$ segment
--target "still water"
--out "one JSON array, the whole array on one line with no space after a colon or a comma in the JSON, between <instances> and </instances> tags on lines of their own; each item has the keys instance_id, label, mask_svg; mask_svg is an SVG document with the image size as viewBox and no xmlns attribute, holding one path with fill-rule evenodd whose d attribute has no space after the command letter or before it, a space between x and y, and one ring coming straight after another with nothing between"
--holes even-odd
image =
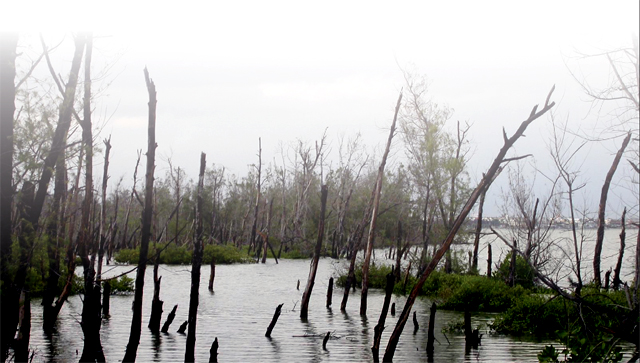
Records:
<instances>
[{"instance_id":1,"label":"still water","mask_svg":"<svg viewBox=\"0 0 640 363\"><path fill-rule=\"evenodd\" d=\"M301 298L309 271L309 260L281 260L279 264L270 259L264 264L223 265L217 267L213 294L207 290L209 267L203 265L197 325L196 362L208 362L211 343L217 337L219 341L218 359L223 362L372 362L371 349L374 327L377 323L384 297L382 290L369 290L367 317L359 316L360 290L350 296L346 314L339 310L343 289L334 287L332 309L325 308L328 280L344 268L346 262L321 258L311 300L308 321L302 321L299 316ZM137 358L139 362L183 362L187 336L176 332L181 323L187 320L190 285L190 266L174 266L160 265L162 284L160 297L164 302L163 323L174 304L179 305L175 319L168 333L154 337L147 328L153 291L152 270L147 268L144 297L142 334ZM472 325L479 328L484 335L479 349L465 353L463 334L442 334L442 328L449 322L462 320L462 313L440 310L436 314L434 362L537 362L537 355L549 342L535 342L508 336L490 334L488 326L493 320L493 314L479 314L472 317ZM79 325L82 306L81 296L72 296L64 306L55 333L47 338L42 331L42 311L39 300L32 300L32 324L31 347L37 351L35 362L76 362L82 352L82 333ZM123 357L129 334L133 295L111 296L111 316L103 321L101 337L107 362L119 362ZM412 362L427 361L426 347L430 300L421 298L413 305L421 328L413 335L413 323L408 321L394 356L396 362ZM397 312L396 316L388 315L380 349L382 357L388 340L406 300L404 296L392 296ZM611 265L618 247L615 231L608 231L604 249L605 265ZM285 303L270 340L264 336L275 309L280 303ZM129 270L132 266L104 266L103 275L108 278ZM325 351L322 347L322 336L328 332L333 333ZM494 242L494 265L498 261L502 248ZM385 263L384 251L377 250L377 263ZM486 260L486 249L480 249L480 261ZM623 275L629 274L631 264L626 261ZM628 250L626 255L630 260L636 253ZM467 250L470 246L457 246L456 249ZM295 289L300 279L300 290ZM135 278L134 271L128 275Z\"/></svg>"},{"instance_id":2,"label":"still water","mask_svg":"<svg viewBox=\"0 0 640 363\"><path fill-rule=\"evenodd\" d=\"M328 280L337 270L332 259L321 259L311 300L308 321L302 321L299 316L299 306L309 267L309 260L283 260L277 265L272 259L263 264L217 266L213 294L206 289L209 267L203 267L203 276L197 325L196 361L208 362L211 344L216 336L219 341L219 361L224 362L359 362L372 361L370 349L373 339L373 328L377 323L384 296L382 291L372 289L369 294L367 318L359 315L359 290L350 296L346 314L339 311L343 290L338 288L334 289L332 310L325 307ZM138 362L172 362L183 361L187 336L176 332L180 324L187 320L190 283L190 273L186 266L163 266L159 267L162 278L161 298L164 302L163 322L173 305L179 305L175 319L168 334L152 335L147 328L153 286L151 273L146 274L142 335L138 352ZM487 324L493 320L491 315L474 316L473 326L480 325L484 334L481 347L465 355L464 336L453 334L442 335L442 327L449 321L463 319L460 313L441 310L436 315L435 362L492 362L537 361L536 354L544 347L544 343L521 341L512 337L488 334ZM73 296L64 307L55 334L49 339L41 332L42 310L37 300L32 301L32 348L37 349L37 361L68 362L77 360L82 352L82 335L79 325L82 304L79 296ZM101 336L107 361L117 362L123 358L129 334L133 295L111 297L111 317L103 321ZM425 352L430 301L420 298L414 306L420 326L419 330L414 336L412 322L407 323L394 358L399 362L427 361ZM381 347L382 353L404 304L405 297L392 296L398 310L396 316L388 316ZM276 308L279 303L284 303L281 315L270 339L263 336ZM322 335L329 331L333 334L326 351L322 349ZM130 266L116 266L107 275L113 275L128 270ZM301 282L300 291L296 290L298 278Z\"/></svg>"}]
</instances>

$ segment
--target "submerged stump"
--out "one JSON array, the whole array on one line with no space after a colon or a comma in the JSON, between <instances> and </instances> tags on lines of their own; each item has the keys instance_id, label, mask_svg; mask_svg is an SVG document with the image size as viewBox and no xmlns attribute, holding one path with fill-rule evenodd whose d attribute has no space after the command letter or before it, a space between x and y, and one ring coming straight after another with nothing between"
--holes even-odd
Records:
<instances>
[{"instance_id":1,"label":"submerged stump","mask_svg":"<svg viewBox=\"0 0 640 363\"><path fill-rule=\"evenodd\" d=\"M281 304L277 306L270 324L269 325L265 334L265 337L271 338L271 333L274 328L281 313L281 309L284 304Z\"/></svg>"}]
</instances>

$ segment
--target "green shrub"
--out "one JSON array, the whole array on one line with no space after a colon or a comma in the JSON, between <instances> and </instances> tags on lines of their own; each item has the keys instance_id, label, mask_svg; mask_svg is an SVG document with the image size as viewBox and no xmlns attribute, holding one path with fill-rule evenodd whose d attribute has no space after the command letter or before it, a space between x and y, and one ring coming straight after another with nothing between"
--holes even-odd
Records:
<instances>
[{"instance_id":1,"label":"green shrub","mask_svg":"<svg viewBox=\"0 0 640 363\"><path fill-rule=\"evenodd\" d=\"M118 279L114 279L110 281L111 289L111 294L122 293L126 293L134 291L134 279L124 275Z\"/></svg>"},{"instance_id":2,"label":"green shrub","mask_svg":"<svg viewBox=\"0 0 640 363\"><path fill-rule=\"evenodd\" d=\"M162 244L158 243L151 247L148 254L149 264L152 264L157 252L160 251L160 263L172 265L186 265L192 263L192 252L187 245L177 246L174 244ZM203 264L210 264L213 256L216 258L216 264L228 264L249 262L251 259L242 251L231 245L205 245L203 253ZM117 263L137 264L139 259L139 248L134 249L123 249L117 252L114 258Z\"/></svg>"},{"instance_id":3,"label":"green shrub","mask_svg":"<svg viewBox=\"0 0 640 363\"><path fill-rule=\"evenodd\" d=\"M392 271L392 266L386 265L381 265L371 264L369 268L369 288L377 288L384 289L386 286L386 275ZM361 287L362 285L362 264L358 264L355 268L356 286ZM346 284L346 280L348 271L346 271L339 276L335 284L340 287L344 287Z\"/></svg>"},{"instance_id":4,"label":"green shrub","mask_svg":"<svg viewBox=\"0 0 640 363\"><path fill-rule=\"evenodd\" d=\"M520 285L527 289L532 289L535 285L535 275L533 270L526 261L521 255L516 255L515 284ZM511 253L508 253L507 255L501 263L498 269L495 273L495 277L504 281L508 279L510 270L511 258Z\"/></svg>"},{"instance_id":5,"label":"green shrub","mask_svg":"<svg viewBox=\"0 0 640 363\"><path fill-rule=\"evenodd\" d=\"M495 331L499 333L518 335L534 335L540 337L552 338L556 336L556 332L565 329L568 317L574 314L573 304L567 303L561 298L550 298L540 295L529 295L525 294L514 300L513 306L496 318L492 326Z\"/></svg>"}]
</instances>

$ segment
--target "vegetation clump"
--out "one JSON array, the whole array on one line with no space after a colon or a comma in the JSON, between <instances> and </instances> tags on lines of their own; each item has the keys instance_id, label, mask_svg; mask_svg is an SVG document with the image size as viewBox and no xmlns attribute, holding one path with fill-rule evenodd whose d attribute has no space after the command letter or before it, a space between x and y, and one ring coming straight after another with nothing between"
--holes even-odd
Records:
<instances>
[{"instance_id":1,"label":"vegetation clump","mask_svg":"<svg viewBox=\"0 0 640 363\"><path fill-rule=\"evenodd\" d=\"M204 247L203 264L210 264L213 257L215 259L215 264L222 264L245 263L253 261L244 252L231 245L208 245ZM150 259L155 258L159 251L160 264L178 265L191 264L192 252L186 245L178 246L171 244L158 243L151 248L149 253ZM139 259L139 248L134 249L122 249L115 254L114 258L116 262L123 264L137 264Z\"/></svg>"}]
</instances>

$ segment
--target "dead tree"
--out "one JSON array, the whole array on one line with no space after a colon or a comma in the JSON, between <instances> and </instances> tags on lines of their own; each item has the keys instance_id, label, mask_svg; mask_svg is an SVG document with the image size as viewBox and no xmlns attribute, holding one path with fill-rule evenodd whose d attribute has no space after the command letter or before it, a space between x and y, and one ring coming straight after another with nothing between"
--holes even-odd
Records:
<instances>
[{"instance_id":1,"label":"dead tree","mask_svg":"<svg viewBox=\"0 0 640 363\"><path fill-rule=\"evenodd\" d=\"M95 264L97 247L94 242L91 217L93 202L93 143L90 99L91 101L91 85L90 68L92 53L92 35L88 33L85 57L85 66L83 118L82 125L82 143L85 150L85 193L82 208L81 224L77 240L78 252L82 262L84 279L84 295L81 325L84 337L83 351L79 361L104 361L104 355L100 339L101 315L101 289L100 284L96 282L96 273Z\"/></svg>"},{"instance_id":2,"label":"dead tree","mask_svg":"<svg viewBox=\"0 0 640 363\"><path fill-rule=\"evenodd\" d=\"M279 304L276 309L274 313L273 317L269 325L265 334L265 337L269 338L271 337L271 333L273 330L281 313L281 309L284 304Z\"/></svg>"},{"instance_id":3,"label":"dead tree","mask_svg":"<svg viewBox=\"0 0 640 363\"><path fill-rule=\"evenodd\" d=\"M158 251L155 257L153 273L154 283L154 290L152 302L151 316L150 317L148 327L152 333L156 334L160 332L160 326L163 309L163 302L160 298L160 294L161 282L162 276L158 276L159 263L160 257L160 251Z\"/></svg>"},{"instance_id":4,"label":"dead tree","mask_svg":"<svg viewBox=\"0 0 640 363\"><path fill-rule=\"evenodd\" d=\"M435 337L434 333L435 323L435 318L437 307L436 303L433 301L430 311L430 315L428 331L427 345L426 349L428 357L432 358L434 351L434 345Z\"/></svg>"},{"instance_id":5,"label":"dead tree","mask_svg":"<svg viewBox=\"0 0 640 363\"><path fill-rule=\"evenodd\" d=\"M602 248L604 239L605 219L605 214L607 198L610 184L625 150L631 138L632 134L630 131L623 141L606 176L605 181L602 188L599 206L598 217L598 223L595 248L593 265L594 269L594 281L597 287L601 287L601 269L600 265Z\"/></svg>"},{"instance_id":6,"label":"dead tree","mask_svg":"<svg viewBox=\"0 0 640 363\"><path fill-rule=\"evenodd\" d=\"M250 252L254 244L256 244L256 234L258 215L260 201L261 195L261 138L259 138L259 150L258 154L257 177L257 184L256 197L254 206L253 221L250 238L248 242ZM256 248L256 252L260 250L259 248Z\"/></svg>"},{"instance_id":7,"label":"dead tree","mask_svg":"<svg viewBox=\"0 0 640 363\"><path fill-rule=\"evenodd\" d=\"M508 137L505 130L503 128L503 135L504 145L478 185L472 193L453 224L453 228L449 232L444 242L418 280L407 299L405 305L387 345L383 361L387 362L391 362L395 353L396 348L405 325L408 319L410 312L419 292L424 284L426 280L448 250L455 236L460 228L484 189L489 187L490 183L504 162L514 160L505 158L508 151L521 136L530 124L550 110L555 104L555 102L548 103L555 87L549 92L542 110L537 111L538 104L532 110L528 118L519 127L512 137Z\"/></svg>"},{"instance_id":8,"label":"dead tree","mask_svg":"<svg viewBox=\"0 0 640 363\"><path fill-rule=\"evenodd\" d=\"M104 164L102 183L102 190L101 199L102 203L100 215L99 237L98 258L97 271L96 275L98 280L101 279L102 271L102 265L105 252L105 248L107 237L106 217L107 205L106 200L108 176L109 156L111 148L110 139L110 135L109 138L104 140L105 149Z\"/></svg>"},{"instance_id":9,"label":"dead tree","mask_svg":"<svg viewBox=\"0 0 640 363\"><path fill-rule=\"evenodd\" d=\"M618 290L622 282L620 279L620 274L622 265L625 246L626 232L625 218L627 209L625 207L622 214L621 221L621 226L622 230L619 236L620 238L620 248L617 262L614 270L613 285L613 290Z\"/></svg>"},{"instance_id":10,"label":"dead tree","mask_svg":"<svg viewBox=\"0 0 640 363\"><path fill-rule=\"evenodd\" d=\"M366 315L367 305L368 286L370 261L375 239L375 233L381 194L383 178L384 178L384 170L389 152L390 152L391 143L395 133L397 118L401 103L402 97L402 93L401 91L397 101L394 115L389 134L386 146L378 172L376 182L370 223L367 241L367 246L364 260L362 268L362 287L361 294L360 315Z\"/></svg>"},{"instance_id":11,"label":"dead tree","mask_svg":"<svg viewBox=\"0 0 640 363\"><path fill-rule=\"evenodd\" d=\"M374 342L372 348L374 362L377 362L379 359L379 350L382 333L384 329L388 310L395 283L395 277L393 272L387 273L386 279L385 296L381 313L377 324L374 329Z\"/></svg>"},{"instance_id":12,"label":"dead tree","mask_svg":"<svg viewBox=\"0 0 640 363\"><path fill-rule=\"evenodd\" d=\"M471 271L478 272L478 256L479 244L481 235L482 227L483 209L486 193L486 188L481 195L478 208L478 214L476 226L474 243L473 248L473 254L471 267Z\"/></svg>"},{"instance_id":13,"label":"dead tree","mask_svg":"<svg viewBox=\"0 0 640 363\"><path fill-rule=\"evenodd\" d=\"M162 333L167 333L169 328L171 324L175 318L176 313L178 306L179 305L174 305L173 309L172 310L169 314L161 330Z\"/></svg>"},{"instance_id":14,"label":"dead tree","mask_svg":"<svg viewBox=\"0 0 640 363\"><path fill-rule=\"evenodd\" d=\"M323 240L325 220L327 196L328 196L328 189L327 185L322 185L321 190L321 207L319 224L318 229L318 235L313 257L311 262L309 275L306 287L302 299L300 315L301 319L307 319L308 315L308 308L311 295L315 280Z\"/></svg>"},{"instance_id":15,"label":"dead tree","mask_svg":"<svg viewBox=\"0 0 640 363\"><path fill-rule=\"evenodd\" d=\"M155 161L155 150L157 146L155 139L156 109L157 102L155 85L149 76L147 69L145 67L144 71L149 97L148 107L149 111L148 120L148 140L145 191L144 210L143 214L139 260L135 283L135 290L133 306L133 313L130 334L123 362L133 362L136 360L137 350L141 334L142 314L142 302L149 243L151 232L151 223L153 212L153 192Z\"/></svg>"},{"instance_id":16,"label":"dead tree","mask_svg":"<svg viewBox=\"0 0 640 363\"><path fill-rule=\"evenodd\" d=\"M196 209L196 228L194 241L192 261L191 282L190 300L188 318L188 330L185 355L185 362L194 362L195 358L196 327L197 319L197 313L199 301L199 292L201 269L203 254L203 198L204 178L206 162L206 154L201 152L200 165L200 170L198 183Z\"/></svg>"}]
</instances>

